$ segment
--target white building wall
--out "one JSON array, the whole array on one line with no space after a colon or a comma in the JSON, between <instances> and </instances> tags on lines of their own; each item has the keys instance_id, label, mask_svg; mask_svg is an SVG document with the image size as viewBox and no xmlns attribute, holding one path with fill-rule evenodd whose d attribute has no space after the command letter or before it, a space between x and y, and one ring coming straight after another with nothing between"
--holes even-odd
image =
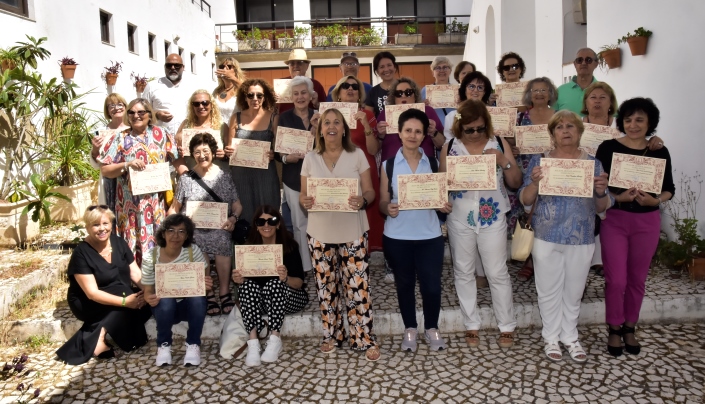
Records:
<instances>
[{"instance_id":1,"label":"white building wall","mask_svg":"<svg viewBox=\"0 0 705 404\"><path fill-rule=\"evenodd\" d=\"M567 11L562 5L560 0L540 0L535 2L535 49L533 53L534 69L534 74L529 74L530 71L527 66L527 73L524 79L529 79L542 76L551 79L556 86L562 85L562 64L563 52L562 52L564 33L563 17ZM520 54L524 57L523 53Z\"/></svg>"},{"instance_id":2,"label":"white building wall","mask_svg":"<svg viewBox=\"0 0 705 404\"><path fill-rule=\"evenodd\" d=\"M566 64L572 63L575 57L576 50L587 47L587 25L575 23L573 15L574 10L573 5L574 0L562 0L563 22L562 26L563 30L563 63Z\"/></svg>"},{"instance_id":3,"label":"white building wall","mask_svg":"<svg viewBox=\"0 0 705 404\"><path fill-rule=\"evenodd\" d=\"M194 4L186 0L123 0L119 2L103 0L63 0L59 1L29 0L34 8L33 20L25 19L8 13L0 13L0 26L2 30L0 37L0 47L14 46L15 42L26 40L25 34L36 37L48 37L44 46L52 53L50 59L39 63L38 70L46 78L61 76L57 60L65 56L72 57L79 63L74 81L80 87L80 91L94 91L86 99L90 108L101 111L105 96L110 92L118 92L129 101L137 96L130 78L131 72L158 78L164 75L163 65L165 60L164 40L171 42L171 52L178 53L178 47L183 47L185 69L184 78L195 89L201 88L212 89L216 84L212 75L212 64L214 60L214 37L212 20ZM111 60L123 62L123 69L115 86L109 89L100 77L104 67L109 65ZM113 44L102 44L100 34L99 9L112 14L112 30ZM127 26L128 22L137 27L137 53L128 52ZM156 35L156 60L150 60L148 50L148 32ZM195 74L190 71L190 53L195 53ZM180 39L175 44L174 37L178 35Z\"/></svg>"},{"instance_id":4,"label":"white building wall","mask_svg":"<svg viewBox=\"0 0 705 404\"><path fill-rule=\"evenodd\" d=\"M489 67L495 66L496 61L488 61L488 46L491 55L491 59L494 59L494 55L501 55L502 22L501 18L503 1L499 0L473 0L468 35L465 49L463 59L474 63L480 71L487 73ZM487 16L490 11L490 7L493 17L494 26L489 30L494 32L494 35L488 35ZM498 79L495 71L495 75L490 74L488 77L496 82ZM489 69L490 73L494 70Z\"/></svg>"},{"instance_id":5,"label":"white building wall","mask_svg":"<svg viewBox=\"0 0 705 404\"><path fill-rule=\"evenodd\" d=\"M503 9L505 11L501 14L502 26L505 32L496 37L501 38L501 45L500 52L495 55L495 59L492 64L493 70L488 70L486 73L490 79L495 78L494 83L500 83L501 80L496 69L502 54L512 51L520 55L524 61L526 66L525 78L531 78L536 76L536 55L535 48L537 43L536 38L536 27L538 23L535 13L535 7L539 7L533 3L552 2L556 0L541 0L536 2L533 0L524 0L520 1L505 1Z\"/></svg>"}]
</instances>

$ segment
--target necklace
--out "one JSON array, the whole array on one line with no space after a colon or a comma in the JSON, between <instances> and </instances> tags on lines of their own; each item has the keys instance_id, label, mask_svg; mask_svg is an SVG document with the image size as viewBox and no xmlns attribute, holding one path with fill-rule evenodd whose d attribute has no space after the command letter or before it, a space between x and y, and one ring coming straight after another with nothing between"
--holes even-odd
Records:
<instances>
[{"instance_id":1,"label":"necklace","mask_svg":"<svg viewBox=\"0 0 705 404\"><path fill-rule=\"evenodd\" d=\"M235 87L233 86L232 86L229 88L224 89L224 91L220 93L219 97L222 99L225 99L227 96L230 90L231 90Z\"/></svg>"},{"instance_id":2,"label":"necklace","mask_svg":"<svg viewBox=\"0 0 705 404\"><path fill-rule=\"evenodd\" d=\"M332 160L332 157L329 157L327 161L326 157L322 156L325 162L326 160L326 162L330 161L333 169L335 168L337 163L339 159L342 154L342 150L341 152L335 159L335 161Z\"/></svg>"}]
</instances>

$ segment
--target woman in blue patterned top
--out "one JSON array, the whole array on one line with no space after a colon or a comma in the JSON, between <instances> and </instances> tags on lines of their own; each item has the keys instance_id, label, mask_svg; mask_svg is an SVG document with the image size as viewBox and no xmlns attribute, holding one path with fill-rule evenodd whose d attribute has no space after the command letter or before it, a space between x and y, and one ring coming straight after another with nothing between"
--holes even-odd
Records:
<instances>
[{"instance_id":1,"label":"woman in blue patterned top","mask_svg":"<svg viewBox=\"0 0 705 404\"><path fill-rule=\"evenodd\" d=\"M582 296L595 246L594 234L595 214L604 212L613 202L606 191L608 180L600 162L579 149L580 141L584 128L582 121L575 113L562 109L552 117L547 126L555 148L551 151L533 156L525 173L523 186L519 189L519 197L527 212L536 203L531 223L535 233L534 245L532 251L539 308L543 325L542 336L545 342L544 351L550 361L561 361L562 353L558 341L562 342L575 362L582 363L588 359L578 339L577 324ZM538 195L539 182L543 177L540 165L542 158L586 160L594 161L594 189L592 198Z\"/></svg>"}]
</instances>

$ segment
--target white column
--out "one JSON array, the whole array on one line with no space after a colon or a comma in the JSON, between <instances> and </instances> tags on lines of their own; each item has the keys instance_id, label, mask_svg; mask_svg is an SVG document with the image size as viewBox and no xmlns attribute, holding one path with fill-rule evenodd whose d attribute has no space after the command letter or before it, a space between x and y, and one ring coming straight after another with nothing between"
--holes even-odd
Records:
<instances>
[{"instance_id":1,"label":"white column","mask_svg":"<svg viewBox=\"0 0 705 404\"><path fill-rule=\"evenodd\" d=\"M377 17L387 17L387 12L386 1L370 0L370 17L374 18ZM374 29L382 29L382 36L386 45L387 33L387 23L372 23L371 26Z\"/></svg>"},{"instance_id":2,"label":"white column","mask_svg":"<svg viewBox=\"0 0 705 404\"><path fill-rule=\"evenodd\" d=\"M310 4L310 0L293 0L293 4L294 20L311 20ZM311 39L310 24L306 24L297 22L294 27L304 27L309 29L309 32L304 42L305 49L312 47Z\"/></svg>"},{"instance_id":3,"label":"white column","mask_svg":"<svg viewBox=\"0 0 705 404\"><path fill-rule=\"evenodd\" d=\"M536 68L535 73L536 77L544 76L550 78L556 86L562 85L563 40L564 36L563 29L563 16L564 10L562 0L542 0L535 2L535 26L536 30L535 41Z\"/></svg>"}]
</instances>

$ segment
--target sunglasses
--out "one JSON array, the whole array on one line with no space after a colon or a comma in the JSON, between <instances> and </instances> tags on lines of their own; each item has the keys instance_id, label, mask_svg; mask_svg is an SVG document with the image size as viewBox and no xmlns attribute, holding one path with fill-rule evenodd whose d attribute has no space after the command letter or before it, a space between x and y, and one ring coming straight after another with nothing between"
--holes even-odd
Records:
<instances>
[{"instance_id":1,"label":"sunglasses","mask_svg":"<svg viewBox=\"0 0 705 404\"><path fill-rule=\"evenodd\" d=\"M359 90L359 85L356 83L349 83L345 82L340 85L340 88L344 90L348 90L348 89L352 88L352 90L357 91Z\"/></svg>"},{"instance_id":2,"label":"sunglasses","mask_svg":"<svg viewBox=\"0 0 705 404\"><path fill-rule=\"evenodd\" d=\"M99 208L99 209L103 210L107 210L110 208L106 205L92 205L87 208L88 211L92 211Z\"/></svg>"},{"instance_id":3,"label":"sunglasses","mask_svg":"<svg viewBox=\"0 0 705 404\"><path fill-rule=\"evenodd\" d=\"M279 222L279 218L275 217L264 219L266 218L257 218L255 221L256 226L261 227L265 226L265 224L267 224L273 227L277 225Z\"/></svg>"},{"instance_id":4,"label":"sunglasses","mask_svg":"<svg viewBox=\"0 0 705 404\"><path fill-rule=\"evenodd\" d=\"M217 67L219 67L219 69L233 69L234 67L233 65L227 64L221 64Z\"/></svg>"},{"instance_id":5,"label":"sunglasses","mask_svg":"<svg viewBox=\"0 0 705 404\"><path fill-rule=\"evenodd\" d=\"M594 59L590 57L582 58L584 57L578 57L574 60L575 64L581 65L584 62L589 65L593 63Z\"/></svg>"},{"instance_id":6,"label":"sunglasses","mask_svg":"<svg viewBox=\"0 0 705 404\"><path fill-rule=\"evenodd\" d=\"M131 111L127 111L127 114L131 116L135 115L136 114L140 117L142 117L149 112L144 110L135 111L129 110Z\"/></svg>"},{"instance_id":7,"label":"sunglasses","mask_svg":"<svg viewBox=\"0 0 705 404\"><path fill-rule=\"evenodd\" d=\"M470 135L475 133L476 132L480 134L482 134L486 132L486 127L485 126L474 128L472 128L463 129L463 134L468 134Z\"/></svg>"},{"instance_id":8,"label":"sunglasses","mask_svg":"<svg viewBox=\"0 0 705 404\"><path fill-rule=\"evenodd\" d=\"M520 65L518 64L513 64L509 65L504 65L502 66L502 70L506 72L512 70L518 70L520 69Z\"/></svg>"},{"instance_id":9,"label":"sunglasses","mask_svg":"<svg viewBox=\"0 0 705 404\"><path fill-rule=\"evenodd\" d=\"M410 97L414 95L415 95L415 90L411 89L408 89L404 90L398 90L394 92L395 97L403 97L401 96Z\"/></svg>"},{"instance_id":10,"label":"sunglasses","mask_svg":"<svg viewBox=\"0 0 705 404\"><path fill-rule=\"evenodd\" d=\"M167 63L163 66L168 69L173 69L178 70L182 68L183 68L184 65L183 64L175 63Z\"/></svg>"},{"instance_id":11,"label":"sunglasses","mask_svg":"<svg viewBox=\"0 0 705 404\"><path fill-rule=\"evenodd\" d=\"M195 108L199 107L200 106L205 107L203 108L210 106L210 102L209 100L206 100L202 101L195 101L191 102L191 105Z\"/></svg>"},{"instance_id":12,"label":"sunglasses","mask_svg":"<svg viewBox=\"0 0 705 404\"><path fill-rule=\"evenodd\" d=\"M247 93L246 97L251 100L256 99L254 98L260 99L260 100L264 98L264 94L262 93Z\"/></svg>"}]
</instances>

